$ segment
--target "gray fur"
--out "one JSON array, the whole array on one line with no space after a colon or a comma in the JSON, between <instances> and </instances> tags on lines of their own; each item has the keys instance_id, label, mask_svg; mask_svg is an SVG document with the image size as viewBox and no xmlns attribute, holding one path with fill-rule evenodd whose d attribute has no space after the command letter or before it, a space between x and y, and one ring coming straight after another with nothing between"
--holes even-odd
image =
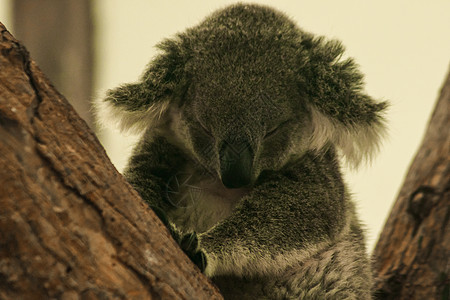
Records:
<instances>
[{"instance_id":1,"label":"gray fur","mask_svg":"<svg viewBox=\"0 0 450 300\"><path fill-rule=\"evenodd\" d=\"M362 77L352 59L340 60L344 48L336 41L329 41L302 31L283 14L265 6L237 4L216 12L200 24L160 43L161 54L152 61L139 82L109 91L101 106L118 118L121 129L143 130L144 134L134 150L124 175L149 204L163 210L170 222L170 227L181 235L194 231L198 234L199 250L206 258L205 274L213 279L227 299L369 299L371 282L370 269L360 225L340 171L338 152L355 166L375 153L385 129L383 115L387 102L377 102L363 92Z\"/></svg>"}]
</instances>

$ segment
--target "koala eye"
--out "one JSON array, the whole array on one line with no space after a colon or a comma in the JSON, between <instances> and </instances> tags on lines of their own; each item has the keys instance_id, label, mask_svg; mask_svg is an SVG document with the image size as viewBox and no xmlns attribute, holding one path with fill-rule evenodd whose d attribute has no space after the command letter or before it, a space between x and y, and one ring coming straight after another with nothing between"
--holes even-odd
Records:
<instances>
[{"instance_id":1,"label":"koala eye","mask_svg":"<svg viewBox=\"0 0 450 300\"><path fill-rule=\"evenodd\" d=\"M265 134L264 139L268 138L274 135L275 134L286 125L292 121L292 118L281 123L277 126L274 128L270 130Z\"/></svg>"}]
</instances>

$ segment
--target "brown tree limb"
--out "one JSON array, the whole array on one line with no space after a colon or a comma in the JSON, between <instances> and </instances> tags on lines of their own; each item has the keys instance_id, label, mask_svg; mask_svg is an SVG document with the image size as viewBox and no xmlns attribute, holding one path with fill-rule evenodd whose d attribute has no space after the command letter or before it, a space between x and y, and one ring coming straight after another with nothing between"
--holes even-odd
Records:
<instances>
[{"instance_id":1,"label":"brown tree limb","mask_svg":"<svg viewBox=\"0 0 450 300\"><path fill-rule=\"evenodd\" d=\"M411 165L397 199L393 207L374 251L376 283L377 299L448 299L449 295L450 274L450 230L449 223L450 201L450 72L441 91L422 143Z\"/></svg>"},{"instance_id":2,"label":"brown tree limb","mask_svg":"<svg viewBox=\"0 0 450 300\"><path fill-rule=\"evenodd\" d=\"M56 91L29 56L27 50L0 24L0 299L45 299L49 298L74 299L154 299L221 299L217 291L180 250L171 238L163 225L112 165L96 137L63 97Z\"/></svg>"}]
</instances>

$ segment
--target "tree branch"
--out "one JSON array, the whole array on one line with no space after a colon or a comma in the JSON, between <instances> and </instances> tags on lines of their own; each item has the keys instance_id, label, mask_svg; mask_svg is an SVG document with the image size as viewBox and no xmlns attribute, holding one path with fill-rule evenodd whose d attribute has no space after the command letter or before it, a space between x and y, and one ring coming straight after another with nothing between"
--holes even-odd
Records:
<instances>
[{"instance_id":1,"label":"tree branch","mask_svg":"<svg viewBox=\"0 0 450 300\"><path fill-rule=\"evenodd\" d=\"M217 291L180 250L163 225L112 165L96 137L68 103L54 88L31 59L27 51L0 23L0 244L0 299L55 298L74 299L78 297L111 299L116 298L149 299L153 298L172 299L221 299Z\"/></svg>"},{"instance_id":2,"label":"tree branch","mask_svg":"<svg viewBox=\"0 0 450 300\"><path fill-rule=\"evenodd\" d=\"M377 299L449 299L450 245L450 229L448 225L450 206L450 72L441 91L422 143L411 165L402 187L374 251Z\"/></svg>"}]
</instances>

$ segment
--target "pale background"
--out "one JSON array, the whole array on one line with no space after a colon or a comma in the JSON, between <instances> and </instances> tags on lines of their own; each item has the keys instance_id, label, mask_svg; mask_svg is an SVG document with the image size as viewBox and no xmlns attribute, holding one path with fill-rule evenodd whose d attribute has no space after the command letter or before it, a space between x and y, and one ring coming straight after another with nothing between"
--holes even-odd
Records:
<instances>
[{"instance_id":1,"label":"pale background","mask_svg":"<svg viewBox=\"0 0 450 300\"><path fill-rule=\"evenodd\" d=\"M370 167L347 173L349 185L357 201L361 218L367 226L369 251L373 248L410 163L421 141L428 120L450 63L450 0L420 0L388 0L366 1L360 0L320 1L316 0L294 1L251 1L271 5L286 13L304 30L341 40L347 49L347 55L355 58L366 77L366 91L375 98L391 100L392 105L388 115L390 135L380 154ZM165 1L145 0L96 0L95 4L96 28L96 97L101 96L105 90L126 82L131 82L136 80L155 53L154 45L161 40L198 23L207 15L218 8L238 1L216 0ZM113 162L119 170L123 168L135 139L131 136L122 139L117 131L102 132L102 141ZM0 0L0 21L12 30L9 10L10 0Z\"/></svg>"}]
</instances>

